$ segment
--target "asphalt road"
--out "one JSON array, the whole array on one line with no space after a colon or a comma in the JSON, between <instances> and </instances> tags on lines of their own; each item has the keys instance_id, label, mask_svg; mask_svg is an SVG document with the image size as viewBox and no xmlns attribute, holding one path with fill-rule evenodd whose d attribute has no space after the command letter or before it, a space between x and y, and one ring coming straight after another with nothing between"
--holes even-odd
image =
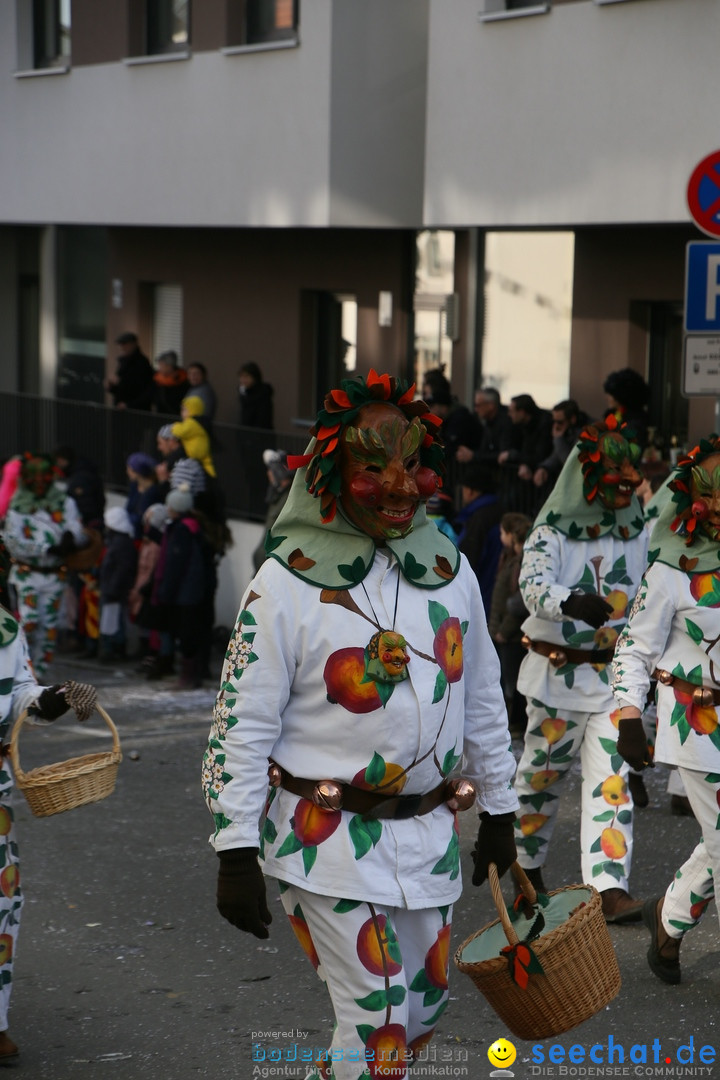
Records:
<instances>
[{"instance_id":1,"label":"asphalt road","mask_svg":"<svg viewBox=\"0 0 720 1080\"><path fill-rule=\"evenodd\" d=\"M16 798L25 900L9 1029L22 1050L15 1074L38 1080L189 1080L200 1077L229 1080L259 1076L305 1077L305 1069L286 1060L294 1047L326 1046L333 1018L325 990L299 948L271 884L272 931L267 943L239 933L219 918L214 905L216 859L207 842L212 823L201 796L199 776L215 688L172 695L166 683L146 683L126 664L108 668L59 658L52 680L70 677L97 684L101 702L118 726L124 755L114 793L104 801L47 818L34 818L20 792ZM451 1004L441 1019L427 1061L409 1075L489 1077L488 1047L499 1038L510 1038L517 1050L514 1076L675 1075L720 1076L720 1065L700 1065L699 1048L709 1045L720 1051L720 991L718 922L714 903L683 945L683 983L669 987L654 978L645 961L648 937L642 925L609 929L624 980L619 996L590 1020L562 1036L540 1042L546 1063L536 1064L540 1051L511 1035L466 975L451 969ZM649 774L650 807L637 813L633 890L637 896L659 895L700 834L694 819L671 817L664 771ZM50 728L25 729L19 745L23 769L110 746L107 729L97 714L83 726L65 717ZM576 768L570 775L546 869L550 889L579 881L578 822L580 779ZM495 916L489 888L473 889L468 874L464 894L454 911L453 948ZM557 1064L546 1064L553 1043L566 1055L572 1045L584 1047L585 1065ZM467 871L477 820L472 812L462 816L463 867ZM253 1061L252 1045L261 1043L266 1061ZM625 1052L615 1049L608 1066L608 1039ZM688 1058L691 1037L694 1064L677 1065ZM586 1060L593 1044L596 1062ZM273 1048L283 1062L271 1062Z\"/></svg>"}]
</instances>

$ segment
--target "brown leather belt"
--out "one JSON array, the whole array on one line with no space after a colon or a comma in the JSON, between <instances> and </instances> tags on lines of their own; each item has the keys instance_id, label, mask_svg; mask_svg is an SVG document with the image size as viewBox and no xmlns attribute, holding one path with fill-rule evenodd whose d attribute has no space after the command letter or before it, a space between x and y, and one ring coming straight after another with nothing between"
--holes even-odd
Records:
<instances>
[{"instance_id":1,"label":"brown leather belt","mask_svg":"<svg viewBox=\"0 0 720 1080\"><path fill-rule=\"evenodd\" d=\"M712 688L692 683L675 675L667 670L657 668L653 673L653 677L664 685L672 686L690 695L695 703L702 706L720 705L720 688Z\"/></svg>"},{"instance_id":2,"label":"brown leather belt","mask_svg":"<svg viewBox=\"0 0 720 1080\"><path fill-rule=\"evenodd\" d=\"M12 564L16 567L19 572L26 573L30 572L34 573L49 574L54 574L58 575L66 571L66 567L62 564L52 567L33 566L29 564L21 563L12 559Z\"/></svg>"},{"instance_id":3,"label":"brown leather belt","mask_svg":"<svg viewBox=\"0 0 720 1080\"><path fill-rule=\"evenodd\" d=\"M585 663L598 664L607 664L613 659L614 649L607 649L585 650L563 646L556 643L530 639L527 635L523 635L521 642L525 648L548 658L552 666L559 668L567 664L581 664Z\"/></svg>"},{"instance_id":4,"label":"brown leather belt","mask_svg":"<svg viewBox=\"0 0 720 1080\"><path fill-rule=\"evenodd\" d=\"M445 780L425 795L389 795L363 789L347 784L336 784L341 793L339 804L335 806L328 805L328 809L342 809L371 819L382 818L401 819L425 815L444 803L448 797L447 782ZM293 776L279 766L275 766L281 773L280 785L290 792L310 801L316 802L315 796L319 781Z\"/></svg>"}]
</instances>

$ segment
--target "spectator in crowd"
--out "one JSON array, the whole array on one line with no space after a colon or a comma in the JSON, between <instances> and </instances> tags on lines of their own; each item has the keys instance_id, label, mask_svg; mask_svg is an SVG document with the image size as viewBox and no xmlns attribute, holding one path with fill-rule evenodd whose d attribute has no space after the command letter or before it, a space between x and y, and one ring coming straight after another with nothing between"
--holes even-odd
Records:
<instances>
[{"instance_id":1,"label":"spectator in crowd","mask_svg":"<svg viewBox=\"0 0 720 1080\"><path fill-rule=\"evenodd\" d=\"M425 373L422 392L424 401L442 421L440 436L445 446L446 464L445 490L454 498L461 478L456 461L456 453L459 446L467 446L474 450L479 445L481 432L480 424L467 407L459 403L452 395L450 383L440 369L432 369Z\"/></svg>"},{"instance_id":2,"label":"spectator in crowd","mask_svg":"<svg viewBox=\"0 0 720 1080\"><path fill-rule=\"evenodd\" d=\"M457 547L458 541L458 535L452 523L456 513L451 497L444 491L438 490L428 498L426 505L427 519L434 522L439 530L450 539Z\"/></svg>"},{"instance_id":3,"label":"spectator in crowd","mask_svg":"<svg viewBox=\"0 0 720 1080\"><path fill-rule=\"evenodd\" d=\"M185 394L185 399L191 396L202 399L204 409L201 413L210 431L216 412L216 393L208 380L206 367L201 362L192 362L187 368L188 389Z\"/></svg>"},{"instance_id":4,"label":"spectator in crowd","mask_svg":"<svg viewBox=\"0 0 720 1080\"><path fill-rule=\"evenodd\" d=\"M173 636L178 641L180 654L180 675L175 690L190 690L202 685L202 674L199 669L199 656L202 630L201 609L208 584L206 576L206 560L201 541L201 529L198 519L192 515L193 499L189 491L178 488L171 491L166 498L168 521L163 538L161 571L158 586L158 601L171 612L170 624Z\"/></svg>"},{"instance_id":5,"label":"spectator in crowd","mask_svg":"<svg viewBox=\"0 0 720 1080\"><path fill-rule=\"evenodd\" d=\"M527 727L526 699L517 689L517 680L520 666L525 653L522 643L522 623L528 614L519 587L519 577L524 543L532 523L526 515L510 512L503 514L500 523L500 539L503 548L493 589L488 629L500 656L503 688L508 710L511 735L522 735Z\"/></svg>"},{"instance_id":6,"label":"spectator in crowd","mask_svg":"<svg viewBox=\"0 0 720 1080\"><path fill-rule=\"evenodd\" d=\"M265 543L266 533L274 524L287 499L294 474L287 468L287 454L282 450L266 449L263 454L263 460L266 468L268 485L266 497L267 509L265 521L265 533L253 553L253 564L256 573L266 558Z\"/></svg>"},{"instance_id":7,"label":"spectator in crowd","mask_svg":"<svg viewBox=\"0 0 720 1080\"><path fill-rule=\"evenodd\" d=\"M650 387L638 372L630 368L625 368L610 373L605 380L603 386L608 406L604 417L613 414L620 423L626 423L635 433L637 441L643 450L648 444L648 421L647 406L650 396Z\"/></svg>"},{"instance_id":8,"label":"spectator in crowd","mask_svg":"<svg viewBox=\"0 0 720 1080\"><path fill-rule=\"evenodd\" d=\"M204 403L201 397L193 394L184 398L181 405L181 421L172 424L172 433L181 443L186 456L199 461L209 476L215 477L216 473L211 452L211 439L206 426L201 422L204 415Z\"/></svg>"},{"instance_id":9,"label":"spectator in crowd","mask_svg":"<svg viewBox=\"0 0 720 1080\"><path fill-rule=\"evenodd\" d=\"M156 462L155 470L159 488L159 502L163 502L171 487L170 478L173 468L178 461L187 459L180 439L172 431L172 422L161 427L158 432L156 438L157 451L160 456L160 460Z\"/></svg>"},{"instance_id":10,"label":"spectator in crowd","mask_svg":"<svg viewBox=\"0 0 720 1080\"><path fill-rule=\"evenodd\" d=\"M239 414L238 422L241 427L256 428L267 430L273 430L274 426L273 417L273 387L268 383L264 381L261 370L255 362L249 362L240 367L238 374Z\"/></svg>"},{"instance_id":11,"label":"spectator in crowd","mask_svg":"<svg viewBox=\"0 0 720 1080\"><path fill-rule=\"evenodd\" d=\"M27 638L36 675L42 678L53 658L56 644L60 605L67 577L65 558L87 544L88 539L75 502L55 482L56 473L52 459L48 454L26 452L22 458L18 487L11 500L5 520L3 538L13 563L9 581L15 587L19 615Z\"/></svg>"},{"instance_id":12,"label":"spectator in crowd","mask_svg":"<svg viewBox=\"0 0 720 1080\"><path fill-rule=\"evenodd\" d=\"M127 510L120 506L112 506L104 512L106 544L99 571L100 602L100 638L98 658L101 662L111 662L125 658L128 600L137 572L137 551L134 541L135 530Z\"/></svg>"},{"instance_id":13,"label":"spectator in crowd","mask_svg":"<svg viewBox=\"0 0 720 1080\"><path fill-rule=\"evenodd\" d=\"M105 504L105 495L103 481L97 465L88 459L81 456L77 456L73 447L67 444L57 448L54 455L55 465L64 481L66 493L75 501L84 526L88 529L102 529Z\"/></svg>"},{"instance_id":14,"label":"spectator in crowd","mask_svg":"<svg viewBox=\"0 0 720 1080\"><path fill-rule=\"evenodd\" d=\"M478 580L486 614L489 612L501 549L499 522L501 513L492 473L479 465L468 465L464 470L461 483L462 509L456 516L454 526L458 535L458 547L467 558Z\"/></svg>"},{"instance_id":15,"label":"spectator in crowd","mask_svg":"<svg viewBox=\"0 0 720 1080\"><path fill-rule=\"evenodd\" d=\"M110 393L117 408L126 409L149 410L152 402L154 385L153 378L153 370L149 360L140 350L137 335L131 332L120 334L116 341L120 349L115 375L107 379L104 384L106 390Z\"/></svg>"},{"instance_id":16,"label":"spectator in crowd","mask_svg":"<svg viewBox=\"0 0 720 1080\"><path fill-rule=\"evenodd\" d=\"M158 562L163 534L167 521L167 510L164 502L154 504L147 509L143 516L143 536L138 555L137 573L128 597L128 615L136 626L139 638L137 658L141 660L141 670L145 672L149 664L159 652L159 638L157 642L157 648L153 651L153 636L154 630L150 616L150 600L155 572Z\"/></svg>"},{"instance_id":17,"label":"spectator in crowd","mask_svg":"<svg viewBox=\"0 0 720 1080\"><path fill-rule=\"evenodd\" d=\"M158 501L160 487L157 480L155 460L145 453L138 451L129 455L126 462L126 473L130 482L129 491L125 506L133 526L135 539L142 540L142 517L147 507Z\"/></svg>"},{"instance_id":18,"label":"spectator in crowd","mask_svg":"<svg viewBox=\"0 0 720 1080\"><path fill-rule=\"evenodd\" d=\"M572 398L557 403L552 410L552 430L553 446L552 451L538 466L533 475L533 480L537 488L549 483L554 483L577 440L583 427L588 421L587 415L580 410L578 404Z\"/></svg>"},{"instance_id":19,"label":"spectator in crowd","mask_svg":"<svg viewBox=\"0 0 720 1080\"><path fill-rule=\"evenodd\" d=\"M515 429L508 415L508 408L502 404L499 392L493 387L483 387L474 393L474 409L481 425L480 441L476 448L464 445L459 445L456 452L456 460L462 464L474 463L493 468L497 465L499 454L504 450L510 449L513 445Z\"/></svg>"},{"instance_id":20,"label":"spectator in crowd","mask_svg":"<svg viewBox=\"0 0 720 1080\"><path fill-rule=\"evenodd\" d=\"M157 369L153 377L154 386L153 393L153 408L159 413L170 415L177 415L180 411L180 404L188 389L188 376L186 371L180 367L177 352L170 350L159 355L156 360Z\"/></svg>"},{"instance_id":21,"label":"spectator in crowd","mask_svg":"<svg viewBox=\"0 0 720 1080\"><path fill-rule=\"evenodd\" d=\"M498 464L517 464L519 478L524 481L532 480L536 467L552 452L552 420L549 411L538 407L530 394L520 394L511 398L508 414L512 423L518 428L519 440L516 447L501 451L498 457Z\"/></svg>"}]
</instances>

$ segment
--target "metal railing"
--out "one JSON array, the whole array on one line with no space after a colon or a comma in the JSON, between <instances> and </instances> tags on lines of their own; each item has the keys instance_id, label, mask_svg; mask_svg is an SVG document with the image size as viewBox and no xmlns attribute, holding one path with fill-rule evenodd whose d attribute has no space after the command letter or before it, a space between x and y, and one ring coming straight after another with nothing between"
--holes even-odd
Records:
<instances>
[{"instance_id":1,"label":"metal railing","mask_svg":"<svg viewBox=\"0 0 720 1080\"><path fill-rule=\"evenodd\" d=\"M52 453L60 446L72 446L76 455L94 462L107 488L123 491L127 489L126 461L131 452L142 451L157 458L157 433L161 426L176 421L178 417L146 411L119 409L95 403L43 398L35 395L0 391L0 459L4 460L27 449ZM213 459L229 516L261 521L265 518L266 473L261 454L268 448L279 448L291 454L302 454L309 440L307 430L285 433L214 423L213 428ZM525 513L533 519L551 490L552 484L538 488L530 482L519 481L516 466L502 466L496 473L497 490L502 509ZM463 472L462 465L452 470L457 495Z\"/></svg>"},{"instance_id":2,"label":"metal railing","mask_svg":"<svg viewBox=\"0 0 720 1080\"><path fill-rule=\"evenodd\" d=\"M157 435L159 428L180 418L147 411L124 410L93 403L44 398L28 394L0 392L0 457L3 461L16 454L29 450L52 453L60 446L71 446L77 456L93 461L108 489L127 490L126 459L132 453L140 450L158 458ZM243 428L227 424L213 424L213 458L229 515L261 521L265 516L266 473L261 454L267 448L280 448L289 453L303 453L308 441L307 431L281 434L267 430Z\"/></svg>"}]
</instances>

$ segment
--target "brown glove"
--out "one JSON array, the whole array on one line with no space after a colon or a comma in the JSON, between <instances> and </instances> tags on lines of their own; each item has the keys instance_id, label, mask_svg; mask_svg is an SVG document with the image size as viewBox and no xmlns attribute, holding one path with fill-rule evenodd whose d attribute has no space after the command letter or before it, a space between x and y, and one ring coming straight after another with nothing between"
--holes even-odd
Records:
<instances>
[{"instance_id":1,"label":"brown glove","mask_svg":"<svg viewBox=\"0 0 720 1080\"><path fill-rule=\"evenodd\" d=\"M222 916L239 929L250 933L259 938L269 938L267 926L273 921L267 906L264 876L257 859L258 848L238 848L218 852L220 863L217 884L217 908Z\"/></svg>"},{"instance_id":2,"label":"brown glove","mask_svg":"<svg viewBox=\"0 0 720 1080\"><path fill-rule=\"evenodd\" d=\"M634 770L641 771L646 767L654 768L654 762L649 753L647 739L640 717L627 717L619 719L618 728L617 752Z\"/></svg>"},{"instance_id":3,"label":"brown glove","mask_svg":"<svg viewBox=\"0 0 720 1080\"><path fill-rule=\"evenodd\" d=\"M472 855L475 866L472 878L473 885L479 886L487 879L489 862L495 862L500 878L517 859L517 851L514 830L514 824L516 816L514 812L492 816L486 811L479 814L480 824L477 839Z\"/></svg>"},{"instance_id":4,"label":"brown glove","mask_svg":"<svg viewBox=\"0 0 720 1080\"><path fill-rule=\"evenodd\" d=\"M613 611L612 605L597 594L589 593L572 593L561 604L561 611L569 617L586 623L592 627L597 629L607 622Z\"/></svg>"}]
</instances>

